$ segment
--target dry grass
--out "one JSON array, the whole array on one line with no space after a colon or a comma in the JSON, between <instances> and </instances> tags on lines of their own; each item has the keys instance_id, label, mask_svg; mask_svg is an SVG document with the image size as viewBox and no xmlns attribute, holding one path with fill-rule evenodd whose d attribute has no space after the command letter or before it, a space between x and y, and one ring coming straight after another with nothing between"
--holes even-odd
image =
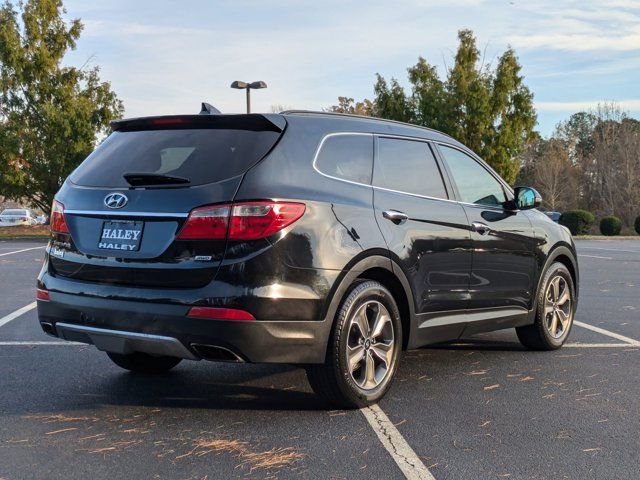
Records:
<instances>
[{"instance_id":1,"label":"dry grass","mask_svg":"<svg viewBox=\"0 0 640 480\"><path fill-rule=\"evenodd\" d=\"M48 238L50 234L49 225L34 225L32 226L20 226L0 227L0 238L19 238L23 237Z\"/></svg>"},{"instance_id":2,"label":"dry grass","mask_svg":"<svg viewBox=\"0 0 640 480\"><path fill-rule=\"evenodd\" d=\"M306 455L296 452L292 447L276 448L266 451L253 451L248 442L244 442L236 440L216 439L212 440L200 439L193 442L193 446L192 450L175 458L179 459L191 456L201 457L210 454L232 453L240 462L238 467L242 468L247 465L251 470L258 469L275 469L292 466Z\"/></svg>"},{"instance_id":3,"label":"dry grass","mask_svg":"<svg viewBox=\"0 0 640 480\"><path fill-rule=\"evenodd\" d=\"M95 422L99 420L97 417L73 417L67 416L63 414L53 414L51 415L30 415L22 417L28 419L35 419L40 420L44 423L74 422L78 421L85 422Z\"/></svg>"}]
</instances>

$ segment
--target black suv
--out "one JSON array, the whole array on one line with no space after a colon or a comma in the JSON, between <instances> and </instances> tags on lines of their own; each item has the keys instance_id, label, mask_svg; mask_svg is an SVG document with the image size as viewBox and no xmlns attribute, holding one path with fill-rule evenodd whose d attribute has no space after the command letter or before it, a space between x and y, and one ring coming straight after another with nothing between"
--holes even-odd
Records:
<instances>
[{"instance_id":1,"label":"black suv","mask_svg":"<svg viewBox=\"0 0 640 480\"><path fill-rule=\"evenodd\" d=\"M568 231L536 209L541 200L535 190L525 187L513 189L467 147L439 132L402 123L355 116L293 111L275 114L161 116L113 122L113 133L70 175L55 199L51 217L52 236L37 286L39 322L46 333L68 340L93 344L124 369L149 373L167 371L184 359L299 364L306 368L312 389L338 406L359 407L379 400L386 392L397 368L401 351L476 333L515 327L520 341L530 349L557 349L567 340L577 303L578 269L574 244Z\"/></svg>"}]
</instances>

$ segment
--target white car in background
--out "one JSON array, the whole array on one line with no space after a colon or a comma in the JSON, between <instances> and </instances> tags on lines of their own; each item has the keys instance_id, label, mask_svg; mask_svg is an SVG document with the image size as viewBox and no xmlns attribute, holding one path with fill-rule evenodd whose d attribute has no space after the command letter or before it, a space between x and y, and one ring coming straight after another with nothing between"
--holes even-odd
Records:
<instances>
[{"instance_id":1,"label":"white car in background","mask_svg":"<svg viewBox=\"0 0 640 480\"><path fill-rule=\"evenodd\" d=\"M34 225L38 223L35 216L30 210L26 209L6 209L0 213L0 226L15 226Z\"/></svg>"}]
</instances>

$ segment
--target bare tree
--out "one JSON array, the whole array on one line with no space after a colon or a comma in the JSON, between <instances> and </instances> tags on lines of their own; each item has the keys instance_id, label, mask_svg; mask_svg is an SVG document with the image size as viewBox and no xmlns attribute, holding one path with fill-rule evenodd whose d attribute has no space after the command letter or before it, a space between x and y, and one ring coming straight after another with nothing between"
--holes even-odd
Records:
<instances>
[{"instance_id":1,"label":"bare tree","mask_svg":"<svg viewBox=\"0 0 640 480\"><path fill-rule=\"evenodd\" d=\"M533 185L541 194L546 208L554 211L574 208L578 194L578 179L579 175L578 168L571 160L570 150L561 139L553 138L548 140L540 139L529 147L523 158L523 164L519 182Z\"/></svg>"}]
</instances>

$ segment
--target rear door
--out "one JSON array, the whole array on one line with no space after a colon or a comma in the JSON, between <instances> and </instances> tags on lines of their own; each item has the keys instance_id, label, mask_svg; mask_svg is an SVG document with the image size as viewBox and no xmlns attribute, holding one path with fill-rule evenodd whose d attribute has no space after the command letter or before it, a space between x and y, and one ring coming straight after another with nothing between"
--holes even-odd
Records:
<instances>
[{"instance_id":1,"label":"rear door","mask_svg":"<svg viewBox=\"0 0 640 480\"><path fill-rule=\"evenodd\" d=\"M205 205L218 204L232 201L246 171L268 153L280 137L281 128L259 116L236 116L237 118L162 117L126 123L113 133L73 172L56 198L64 205L64 214L71 237L57 236L51 256L51 265L55 274L98 283L177 288L194 288L204 286L213 279L225 252L226 239L199 241L178 239L177 235L192 209Z\"/></svg>"},{"instance_id":2,"label":"rear door","mask_svg":"<svg viewBox=\"0 0 640 480\"><path fill-rule=\"evenodd\" d=\"M470 284L470 309L509 307L522 310L530 308L535 268L533 228L525 212L504 208L507 198L504 186L494 174L478 161L459 149L439 143L438 148L444 160L450 176L471 225L473 246L472 274Z\"/></svg>"},{"instance_id":3,"label":"rear door","mask_svg":"<svg viewBox=\"0 0 640 480\"><path fill-rule=\"evenodd\" d=\"M393 259L400 265L411 285L417 314L464 310L468 302L468 293L471 264L471 243L466 216L461 205L450 199L440 169L429 142L380 136L377 140L373 179L374 191L374 205L377 220Z\"/></svg>"}]
</instances>

